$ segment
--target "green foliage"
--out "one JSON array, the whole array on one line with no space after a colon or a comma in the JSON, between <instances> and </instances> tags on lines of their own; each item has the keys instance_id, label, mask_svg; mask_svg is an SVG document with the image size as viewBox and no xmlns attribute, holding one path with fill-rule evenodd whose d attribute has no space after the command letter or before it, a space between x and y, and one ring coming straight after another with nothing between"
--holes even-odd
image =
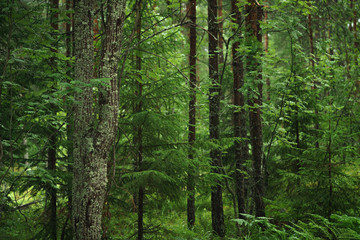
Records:
<instances>
[{"instance_id":1,"label":"green foliage","mask_svg":"<svg viewBox=\"0 0 360 240\"><path fill-rule=\"evenodd\" d=\"M135 239L137 212L136 194L140 187L145 191L144 213L145 239L216 239L211 230L211 187L218 181L224 183L224 207L227 231L226 239L360 239L359 201L360 135L358 78L360 74L359 65L358 33L354 33L353 18L360 3L349 1L289 1L275 0L267 1L268 21L261 23L263 34L269 34L269 52L262 55L262 46L250 41L245 44L244 37L234 39L230 17L224 18L224 53L229 58L220 66L222 81L220 124L221 140L211 143L208 136L209 126L208 90L209 86L207 55L208 48L206 26L207 2L197 2L198 65L196 140L191 150L195 158L189 162L188 123L189 82L187 28L178 24L186 21L184 7L177 1L143 1L140 43L134 36L134 0L127 2L127 19L124 27L123 56L119 65L120 87L120 109L118 137L108 162L109 183L103 223L104 239ZM0 1L0 235L0 239L42 239L47 233L47 190L57 189L58 235L64 234L64 239L71 239L71 225L72 131L72 120L74 97L86 86L92 88L94 94L93 105L95 109L102 86L108 82L108 78L94 78L87 85L72 78L75 60L67 54L67 34L63 26L54 34L50 25L51 10L45 1ZM262 62L262 84L269 78L270 88L264 85L264 96L269 92L270 100L264 98L262 105L264 156L266 163L266 218L254 218L252 164L248 159L241 171L245 176L247 188L246 202L247 212L242 219L234 219L233 196L236 187L233 178L236 172L234 153L234 141L233 132L233 112L241 110L232 104L233 92L230 46L235 40L240 42L238 56L256 54L253 59ZM186 191L187 175L190 168L195 170L196 222L194 228L189 231L186 221ZM222 174L211 174L209 153L211 148L222 149ZM49 171L46 163L50 136L56 136L56 171ZM254 92L259 93L256 86L247 78L242 92L246 101ZM61 5L59 11L61 24L71 21L66 14L74 12ZM309 13L312 17L314 56L310 55L309 26ZM229 5L224 5L224 16L229 16ZM100 32L96 45L100 50L102 36ZM137 68L136 57L141 58L141 70ZM259 73L254 69L246 74L255 76ZM142 160L139 164L139 148ZM314 68L309 62L314 59Z\"/></svg>"}]
</instances>

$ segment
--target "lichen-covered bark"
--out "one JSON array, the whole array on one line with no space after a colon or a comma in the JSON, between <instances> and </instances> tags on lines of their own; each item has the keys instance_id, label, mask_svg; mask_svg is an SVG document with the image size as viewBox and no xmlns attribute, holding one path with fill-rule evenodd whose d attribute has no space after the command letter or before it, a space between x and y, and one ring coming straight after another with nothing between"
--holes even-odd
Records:
<instances>
[{"instance_id":1,"label":"lichen-covered bark","mask_svg":"<svg viewBox=\"0 0 360 240\"><path fill-rule=\"evenodd\" d=\"M117 120L119 103L118 96L118 83L117 70L121 44L121 36L124 17L125 0L121 1L108 1L106 29L103 41L103 51L99 71L100 78L108 78L109 82L103 86L99 86L101 95L97 104L96 109L100 109L95 113L93 107L93 96L92 87L86 86L82 88L82 92L76 95L75 113L74 120L74 167L73 190L73 221L74 239L83 239L90 240L101 239L101 219L107 181L107 166L106 162L109 151L115 139L118 119ZM94 57L93 35L92 30L94 11L94 0L77 0L75 4L75 80L85 83L89 83L93 75Z\"/></svg>"}]
</instances>

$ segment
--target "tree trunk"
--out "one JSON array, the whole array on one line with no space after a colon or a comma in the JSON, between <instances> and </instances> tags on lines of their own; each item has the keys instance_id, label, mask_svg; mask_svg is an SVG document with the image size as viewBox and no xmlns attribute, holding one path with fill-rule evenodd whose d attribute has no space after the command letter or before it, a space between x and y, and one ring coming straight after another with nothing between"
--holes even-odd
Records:
<instances>
[{"instance_id":1,"label":"tree trunk","mask_svg":"<svg viewBox=\"0 0 360 240\"><path fill-rule=\"evenodd\" d=\"M49 185L48 194L50 200L48 208L48 220L49 218L48 227L48 231L50 239L52 239L56 240L57 238L57 206L56 208L57 200L57 193L56 189L50 186ZM54 132L50 132L52 134L49 139L48 160L48 170L52 173L54 173L56 169L56 136Z\"/></svg>"},{"instance_id":2,"label":"tree trunk","mask_svg":"<svg viewBox=\"0 0 360 240\"><path fill-rule=\"evenodd\" d=\"M57 193L56 189L49 184L48 188L49 204L47 211L48 211L48 219L49 219L47 232L50 239L57 240L57 209L56 205L57 201ZM49 171L53 174L56 170L56 146L57 144L56 131L54 127L51 127L50 130L48 154L48 160L47 167ZM58 22L59 18L58 12L59 8L59 0L51 0L50 6L51 8L51 25L53 33L54 39L57 33L55 33L59 30L59 26ZM55 73L57 69L55 57L51 57L51 67ZM56 42L51 50L54 54L57 53ZM52 106L52 111L55 111L54 106Z\"/></svg>"},{"instance_id":3,"label":"tree trunk","mask_svg":"<svg viewBox=\"0 0 360 240\"><path fill-rule=\"evenodd\" d=\"M209 77L211 81L209 100L209 122L210 140L215 144L219 144L220 135L219 126L220 118L219 120L220 104L220 87L218 69L218 53L217 49L218 45L218 35L219 31L217 21L217 0L208 0L208 20L209 42ZM216 181L215 185L212 188L211 196L212 218L212 227L215 234L221 237L225 236L225 231L222 196L222 187L220 181ZM213 174L221 174L221 152L218 146L211 148L210 154Z\"/></svg>"},{"instance_id":4,"label":"tree trunk","mask_svg":"<svg viewBox=\"0 0 360 240\"><path fill-rule=\"evenodd\" d=\"M264 46L264 50L265 54L268 54L269 41L268 34L269 33L265 32L264 39L265 43ZM266 84L267 88L266 95L267 98L265 99L268 101L270 101L270 78L268 77L266 77ZM266 23L268 19L268 12L266 9L264 12L264 23ZM269 6L264 6L267 7Z\"/></svg>"},{"instance_id":5,"label":"tree trunk","mask_svg":"<svg viewBox=\"0 0 360 240\"><path fill-rule=\"evenodd\" d=\"M245 213L245 205L246 193L244 173L245 169L243 165L249 158L249 153L247 137L246 120L245 101L243 93L241 92L244 84L244 75L243 62L242 58L237 51L240 45L241 31L237 28L241 27L241 14L237 5L236 7L237 0L232 0L231 4L232 10L232 21L235 25L234 29L234 33L237 36L232 46L232 56L233 76L234 80L233 85L233 102L236 108L233 114L234 136L237 139L234 141L236 170L235 177L236 196L237 202L237 218L244 218L240 213Z\"/></svg>"},{"instance_id":6,"label":"tree trunk","mask_svg":"<svg viewBox=\"0 0 360 240\"><path fill-rule=\"evenodd\" d=\"M358 56L360 48L359 47L359 42L357 30L357 23L358 21L356 4L357 4L355 0L351 0L350 4L350 8L353 10L352 23L349 24L351 27L352 25L351 30L353 34L354 40L354 51L355 49L354 58L354 62L355 68L357 68L359 67ZM356 79L358 80L355 80L356 88L355 94L356 96L359 94L360 90L360 80Z\"/></svg>"},{"instance_id":7,"label":"tree trunk","mask_svg":"<svg viewBox=\"0 0 360 240\"><path fill-rule=\"evenodd\" d=\"M107 182L107 158L117 132L119 100L118 93L118 78L117 74L118 62L120 56L122 28L124 19L125 0L120 1L107 1L105 33L102 43L102 52L99 69L99 77L109 79L108 83L99 85L99 101L93 109L93 87L81 84L82 92L76 95L76 103L74 113L74 166L73 189L73 221L74 239L97 240L101 238L101 218ZM75 79L88 85L93 75L94 56L93 33L94 1L77 0L75 4L75 71Z\"/></svg>"},{"instance_id":8,"label":"tree trunk","mask_svg":"<svg viewBox=\"0 0 360 240\"><path fill-rule=\"evenodd\" d=\"M333 195L333 190L332 167L332 150L331 152L332 145L331 147L332 142L332 138L331 134L332 130L331 123L331 117L329 116L328 124L329 136L327 149L328 159L328 182L329 186L328 193L329 194L328 199L328 208L327 217L330 221L333 210L332 204L333 205L332 201Z\"/></svg>"},{"instance_id":9,"label":"tree trunk","mask_svg":"<svg viewBox=\"0 0 360 240\"><path fill-rule=\"evenodd\" d=\"M67 114L66 121L67 123L66 128L67 144L66 144L68 164L67 169L68 172L73 172L72 162L73 158L73 131L74 133L73 124L73 114L74 110L72 105L66 107ZM68 59L70 59L73 57L73 52L74 52L72 47L73 43L73 37L71 31L73 24L73 15L70 11L70 9L73 9L73 0L65 0L66 4L66 8L67 16L68 20L66 21L65 28L66 35L65 42L66 50L65 54ZM67 204L68 206L66 219L62 227L61 234L61 240L65 239L66 235L69 234L68 230L70 227L69 221L71 217L72 205L72 195L71 184L67 185L66 193L68 200ZM69 78L73 78L73 71L71 65L70 60L66 61L67 69L66 74ZM70 83L71 81L67 81Z\"/></svg>"},{"instance_id":10,"label":"tree trunk","mask_svg":"<svg viewBox=\"0 0 360 240\"><path fill-rule=\"evenodd\" d=\"M138 218L137 222L138 226L138 232L137 239L142 240L144 232L143 226L144 206L144 189L141 185L138 190L137 197L137 207ZM142 125L136 127L136 134L134 138L134 143L136 147L136 157L137 161L135 165L136 171L142 171L141 167L143 159L142 133ZM136 1L136 15L135 26L136 36L138 43L141 39L141 23L142 17L141 4L141 0ZM142 110L142 89L143 87L141 81L136 81L136 88L137 88L135 93L136 97L140 98L140 102L136 103L135 109L135 113L140 113ZM136 69L138 73L138 78L141 79L141 74L140 72L142 68L142 61L141 57L137 54L135 58Z\"/></svg>"},{"instance_id":11,"label":"tree trunk","mask_svg":"<svg viewBox=\"0 0 360 240\"><path fill-rule=\"evenodd\" d=\"M258 42L257 46L251 48L247 58L247 68L249 81L251 81L252 89L249 89L249 96L248 103L250 108L249 112L250 130L250 136L252 149L254 189L255 216L260 217L265 216L265 207L263 199L265 189L264 184L264 171L265 165L263 157L262 125L261 113L262 97L262 83L261 81L262 77L259 59L258 58L262 50L262 39L260 26L260 22L262 18L262 8L256 0L250 0L248 5L246 5L245 10L246 16L245 20L246 26L248 46L252 46L250 42L254 41Z\"/></svg>"},{"instance_id":12,"label":"tree trunk","mask_svg":"<svg viewBox=\"0 0 360 240\"><path fill-rule=\"evenodd\" d=\"M187 217L188 227L191 228L194 226L195 220L195 184L194 179L195 169L192 164L193 160L194 160L193 147L196 137L196 88L197 84L196 53L196 0L189 0L189 15L191 23L190 26L190 32L189 36L190 50L189 61L190 73L189 80L190 78L189 87L190 91L189 92L190 99L189 104L189 133L188 137L189 147L189 152L188 156L190 163L188 174L187 190L188 194L187 205Z\"/></svg>"},{"instance_id":13,"label":"tree trunk","mask_svg":"<svg viewBox=\"0 0 360 240\"><path fill-rule=\"evenodd\" d=\"M223 4L223 0L218 0L218 26L219 32L218 36L219 56L219 64L220 66L224 63L223 44L224 46L223 39Z\"/></svg>"},{"instance_id":14,"label":"tree trunk","mask_svg":"<svg viewBox=\"0 0 360 240\"><path fill-rule=\"evenodd\" d=\"M312 15L310 14L308 14L308 25L309 37L310 55L310 59L311 73L314 74L315 68L315 62L314 58L315 58L313 33L312 22ZM315 128L315 135L316 139L315 144L315 148L319 148L318 136L319 126L320 128L318 121L318 110L315 102L314 110L316 118L315 119L314 130ZM319 83L316 80L313 84L313 90L316 90ZM310 1L308 4L310 5Z\"/></svg>"}]
</instances>

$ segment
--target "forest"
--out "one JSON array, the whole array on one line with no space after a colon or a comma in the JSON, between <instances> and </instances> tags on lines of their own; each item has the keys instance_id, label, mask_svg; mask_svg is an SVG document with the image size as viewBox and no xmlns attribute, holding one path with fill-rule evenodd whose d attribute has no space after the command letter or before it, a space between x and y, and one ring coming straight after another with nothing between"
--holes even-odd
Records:
<instances>
[{"instance_id":1,"label":"forest","mask_svg":"<svg viewBox=\"0 0 360 240\"><path fill-rule=\"evenodd\" d=\"M0 239L18 240L27 239L75 240L150 239L360 239L360 47L359 24L360 2L356 0L67 0L0 0Z\"/></svg>"}]
</instances>

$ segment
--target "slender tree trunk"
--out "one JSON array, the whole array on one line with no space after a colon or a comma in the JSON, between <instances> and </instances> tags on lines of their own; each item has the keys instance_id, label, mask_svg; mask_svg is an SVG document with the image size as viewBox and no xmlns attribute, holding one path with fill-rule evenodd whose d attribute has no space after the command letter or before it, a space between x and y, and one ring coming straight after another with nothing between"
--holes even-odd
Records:
<instances>
[{"instance_id":1,"label":"slender tree trunk","mask_svg":"<svg viewBox=\"0 0 360 240\"><path fill-rule=\"evenodd\" d=\"M224 63L223 44L224 46L223 39L223 0L218 0L218 22L219 32L218 36L219 52L219 65L220 65Z\"/></svg>"},{"instance_id":2,"label":"slender tree trunk","mask_svg":"<svg viewBox=\"0 0 360 240\"><path fill-rule=\"evenodd\" d=\"M66 145L68 162L67 171L72 173L73 169L72 167L73 153L73 114L72 116L73 110L73 106L71 105L66 108L67 114L66 120L67 122L66 129L67 143ZM67 15L66 13L68 19L65 24L65 30L66 34L65 43L66 49L65 54L68 59L70 59L73 55L73 48L72 50L73 39L71 31L73 24L73 14L70 13L70 9L73 9L73 0L65 0L65 4ZM61 239L63 240L68 233L68 225L70 221L72 208L72 196L71 183L67 188L68 206L66 219L62 228L61 235ZM67 68L66 75L71 78L73 77L73 72L71 66L70 60L66 62ZM68 82L71 83L70 79Z\"/></svg>"},{"instance_id":3,"label":"slender tree trunk","mask_svg":"<svg viewBox=\"0 0 360 240\"><path fill-rule=\"evenodd\" d=\"M220 108L220 91L221 89L219 81L218 66L218 53L217 49L218 45L218 35L219 31L217 21L217 0L208 0L208 20L209 42L209 75L211 82L209 100L209 123L210 139L214 144L219 144L220 134L219 126L220 120L219 116ZM220 181L216 181L215 185L212 188L211 196L212 218L212 227L215 234L221 237L225 236L225 231L223 207L222 196L222 187ZM217 147L213 147L210 153L212 169L212 173L221 174L221 150Z\"/></svg>"},{"instance_id":4,"label":"slender tree trunk","mask_svg":"<svg viewBox=\"0 0 360 240\"><path fill-rule=\"evenodd\" d=\"M57 192L55 188L49 186L48 192L49 200L50 200L48 208L49 219L48 228L49 238L55 240L57 239L57 209L56 205L57 201ZM48 160L47 167L50 172L54 173L56 170L56 150L57 140L55 132L56 131L54 127L51 128L49 139ZM53 32L54 40L60 25L58 24L59 18L58 12L59 8L59 0L51 0L50 6L51 8L51 25ZM55 57L51 57L51 66L56 73L57 69ZM55 48L50 49L54 54L57 53L56 44L55 43ZM54 106L51 107L54 109Z\"/></svg>"},{"instance_id":5,"label":"slender tree trunk","mask_svg":"<svg viewBox=\"0 0 360 240\"><path fill-rule=\"evenodd\" d=\"M314 40L312 24L312 15L310 14L308 14L308 26L309 36L310 54L310 64L312 73L314 73L315 69L315 59L314 44ZM315 111L316 119L315 121L314 128L316 132L315 136L317 137L318 136L319 126L320 128L318 121L318 110L315 104ZM319 83L316 80L313 85L313 90L316 90ZM319 148L319 143L317 139L316 138L315 144L315 148ZM308 4L310 5L310 1Z\"/></svg>"},{"instance_id":6,"label":"slender tree trunk","mask_svg":"<svg viewBox=\"0 0 360 240\"><path fill-rule=\"evenodd\" d=\"M328 211L327 216L329 220L330 220L332 213L332 208L333 186L332 181L333 183L332 176L332 153L331 148L332 140L331 131L332 133L331 124L331 117L329 112L328 128L329 132L329 137L327 149L328 159L328 178L329 190L328 195L329 193L328 200Z\"/></svg>"},{"instance_id":7,"label":"slender tree trunk","mask_svg":"<svg viewBox=\"0 0 360 240\"><path fill-rule=\"evenodd\" d=\"M189 0L189 14L191 23L190 26L190 31L189 38L190 48L189 63L190 71L189 94L190 98L189 105L189 133L188 137L189 147L189 152L188 157L190 162L190 166L188 172L187 189L188 193L187 206L187 219L188 227L191 228L195 225L195 184L194 180L195 168L191 163L194 159L193 146L196 139L196 93L197 79L196 56L196 0Z\"/></svg>"},{"instance_id":8,"label":"slender tree trunk","mask_svg":"<svg viewBox=\"0 0 360 240\"><path fill-rule=\"evenodd\" d=\"M246 212L245 208L246 192L244 173L245 169L243 164L249 159L249 153L247 137L246 121L245 100L242 92L244 83L244 70L242 57L237 50L240 46L241 31L237 28L241 27L241 14L237 5L236 7L237 0L232 0L231 4L232 10L232 20L235 25L234 32L237 37L232 46L232 54L233 62L232 60L234 82L233 83L233 99L236 109L233 114L234 128L234 137L237 139L234 141L236 169L235 178L237 209L238 218L244 218L241 214Z\"/></svg>"},{"instance_id":9,"label":"slender tree trunk","mask_svg":"<svg viewBox=\"0 0 360 240\"><path fill-rule=\"evenodd\" d=\"M313 37L312 20L312 16L310 13L308 16L308 25L309 37L310 53L310 64L313 71L315 67L314 54L314 44Z\"/></svg>"},{"instance_id":10,"label":"slender tree trunk","mask_svg":"<svg viewBox=\"0 0 360 240\"><path fill-rule=\"evenodd\" d=\"M138 225L138 232L137 239L142 240L144 232L143 226L144 206L144 189L141 185L138 190L137 199L138 209L137 207L138 217L137 223ZM134 142L137 149L136 154L136 160L137 158L136 167L136 171L142 171L141 167L143 159L142 133L142 126L137 126L136 129L137 134L135 137ZM139 42L141 39L141 31L142 13L141 9L142 1L138 0L136 4L136 18L135 25L136 37ZM141 78L142 60L140 56L136 55L135 59L136 69L138 72L138 78ZM138 98L142 98L142 89L143 87L141 81L136 81L136 90L135 94ZM136 114L142 112L142 99L136 104L135 109Z\"/></svg>"},{"instance_id":11,"label":"slender tree trunk","mask_svg":"<svg viewBox=\"0 0 360 240\"><path fill-rule=\"evenodd\" d=\"M266 84L267 88L266 95L267 99L265 100L270 101L270 78L268 77L266 77ZM264 42L265 40L264 48L265 54L268 54L269 40L267 31L264 36ZM266 23L268 19L268 12L266 9L264 12L264 22ZM267 5L266 7L268 7Z\"/></svg>"},{"instance_id":12,"label":"slender tree trunk","mask_svg":"<svg viewBox=\"0 0 360 240\"><path fill-rule=\"evenodd\" d=\"M248 5L246 5L245 10L246 16L245 20L246 26L248 46L253 46L249 43L253 41L258 41L257 46L253 47L247 57L247 68L249 80L253 84L253 89L249 89L249 95L248 104L250 108L249 112L250 130L250 136L252 149L253 167L254 191L255 215L258 217L265 216L265 207L263 199L265 189L264 184L264 173L265 165L263 157L262 125L261 113L262 99L262 83L261 81L262 77L259 56L262 50L262 37L260 31L260 22L262 18L262 8L256 0L250 0Z\"/></svg>"},{"instance_id":13,"label":"slender tree trunk","mask_svg":"<svg viewBox=\"0 0 360 240\"><path fill-rule=\"evenodd\" d=\"M93 88L81 85L83 91L76 95L76 103L74 113L74 151L73 203L73 223L74 239L97 240L101 238L101 220L107 181L107 158L117 132L119 100L117 68L120 56L122 29L124 18L125 0L120 1L108 1L106 12L106 25L102 47L102 55L99 70L99 77L109 79L109 83L99 86L99 101L93 109ZM75 79L89 85L93 75L94 55L93 36L94 0L77 0L75 6L75 67Z\"/></svg>"},{"instance_id":14,"label":"slender tree trunk","mask_svg":"<svg viewBox=\"0 0 360 240\"><path fill-rule=\"evenodd\" d=\"M357 27L358 18L357 15L358 12L356 8L356 4L357 4L355 0L351 0L350 5L350 7L353 11L352 24L350 22L350 26L352 25L352 27L351 29L353 33L354 39L354 51L355 49L354 58L354 62L355 68L358 68L359 66L358 58L360 49L360 42L358 38ZM358 95L360 91L360 80L357 78L355 78L356 90L355 94Z\"/></svg>"},{"instance_id":15,"label":"slender tree trunk","mask_svg":"<svg viewBox=\"0 0 360 240\"><path fill-rule=\"evenodd\" d=\"M357 30L357 22L358 22L356 6L355 7L356 3L355 0L351 0L350 5L351 3L350 7L353 11L352 24L352 31L354 35L354 45L355 49L359 49L359 44ZM355 60L357 66L357 57Z\"/></svg>"},{"instance_id":16,"label":"slender tree trunk","mask_svg":"<svg viewBox=\"0 0 360 240\"><path fill-rule=\"evenodd\" d=\"M299 155L298 156L295 162L295 173L297 174L299 171L301 166L300 165L299 156L300 158L300 129L299 112L298 102L296 99L295 112L295 138L297 151Z\"/></svg>"},{"instance_id":17,"label":"slender tree trunk","mask_svg":"<svg viewBox=\"0 0 360 240\"><path fill-rule=\"evenodd\" d=\"M48 228L50 240L51 239L57 240L57 209L56 205L57 201L57 193L56 189L50 186L49 185L48 193L50 200L48 208L49 219ZM52 172L52 173L55 172L56 168L56 136L54 132L52 132L50 137L49 139L48 160L48 170Z\"/></svg>"}]
</instances>

